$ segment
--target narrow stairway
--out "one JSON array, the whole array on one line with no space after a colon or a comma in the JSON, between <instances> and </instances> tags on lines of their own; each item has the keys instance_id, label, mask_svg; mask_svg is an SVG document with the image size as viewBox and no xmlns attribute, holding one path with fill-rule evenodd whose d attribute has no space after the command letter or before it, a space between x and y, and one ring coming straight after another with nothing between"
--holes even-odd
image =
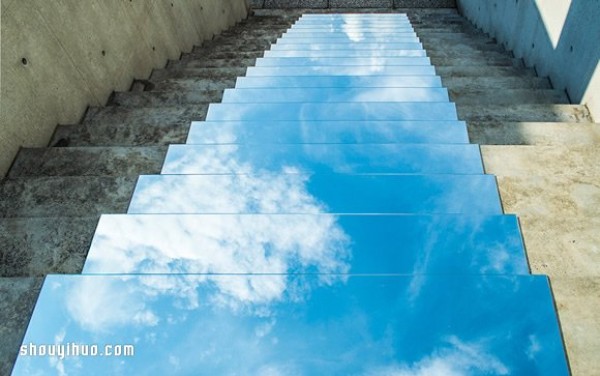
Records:
<instances>
[{"instance_id":1,"label":"narrow stairway","mask_svg":"<svg viewBox=\"0 0 600 376\"><path fill-rule=\"evenodd\" d=\"M303 15L261 59L253 61L253 52L243 52L242 61L256 62L231 90L225 90L222 102L206 106L191 104L184 109L157 106L166 95L115 96L113 102L122 105L91 111L88 127L57 130L56 143L88 142L99 137L94 131L118 113L146 129L170 125L169 130L179 127L183 118L207 121L193 123L185 145L171 145L160 173L140 175L126 214L102 215L81 275L48 275L24 342L47 343L58 335L71 343L136 344L136 357L98 362L84 357L60 361L59 367L74 371L94 365L109 373L122 368L127 372L190 373L201 369L209 373L264 373L337 374L382 372L427 373L440 368L450 373L569 373L547 277L530 275L516 216L503 214L495 176L484 174L479 147L467 143L467 129L431 64L464 64L465 57L426 55L406 15ZM47 369L48 363L35 357L19 356L14 374ZM471 121L492 121L499 110L472 108L465 103L460 111ZM453 30L463 30L450 13L437 15ZM196 61L179 68L187 73L206 68L207 63ZM151 101L154 107L127 108L126 103L139 105ZM194 354L177 348L194 343ZM485 57L486 62L503 63L502 57ZM226 52L216 52L224 64L230 58ZM155 89L153 82L140 82L145 90ZM438 27L424 23L422 28L434 33ZM422 12L419 22L426 21L429 12ZM128 137L132 133L120 131L113 135ZM468 89L454 94L468 98Z\"/></svg>"}]
</instances>

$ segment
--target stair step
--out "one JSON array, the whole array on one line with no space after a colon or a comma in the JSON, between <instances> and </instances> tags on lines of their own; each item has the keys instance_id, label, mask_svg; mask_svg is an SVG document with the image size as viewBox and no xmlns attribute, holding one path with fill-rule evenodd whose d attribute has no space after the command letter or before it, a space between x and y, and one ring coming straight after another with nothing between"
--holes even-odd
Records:
<instances>
[{"instance_id":1,"label":"stair step","mask_svg":"<svg viewBox=\"0 0 600 376\"><path fill-rule=\"evenodd\" d=\"M585 106L580 105L519 104L510 106L500 105L490 105L486 106L470 105L463 105L458 107L459 119L469 122L473 121L524 122L570 122L579 123L583 122L592 123L593 121L588 110Z\"/></svg>"},{"instance_id":2,"label":"stair step","mask_svg":"<svg viewBox=\"0 0 600 376\"><path fill-rule=\"evenodd\" d=\"M504 89L500 90L480 89L482 90L467 88L449 89L450 100L454 102L458 105L477 105L512 104L546 104L555 103L568 104L569 102L564 92L556 90L542 89L533 90L531 89Z\"/></svg>"},{"instance_id":3,"label":"stair step","mask_svg":"<svg viewBox=\"0 0 600 376\"><path fill-rule=\"evenodd\" d=\"M167 147L62 147L58 148L21 148L9 172L8 177L45 176L136 176L142 174L159 173L167 150Z\"/></svg>"},{"instance_id":4,"label":"stair step","mask_svg":"<svg viewBox=\"0 0 600 376\"><path fill-rule=\"evenodd\" d=\"M55 133L49 145L54 145L57 143L66 143L70 146L153 146L166 145L174 143L181 143L185 142L190 126L189 119L186 123L172 124L141 124L136 122L119 124L118 126L112 123L105 123L95 124L91 127L86 127L80 124L72 125L59 125L56 129Z\"/></svg>"},{"instance_id":5,"label":"stair step","mask_svg":"<svg viewBox=\"0 0 600 376\"><path fill-rule=\"evenodd\" d=\"M541 175L548 176L565 175L600 176L600 151L597 145L558 145L546 146L524 145L482 145L481 151L487 173L499 176L536 176Z\"/></svg>"},{"instance_id":6,"label":"stair step","mask_svg":"<svg viewBox=\"0 0 600 376\"><path fill-rule=\"evenodd\" d=\"M461 41L455 41L451 39L429 37L421 39L421 42L427 51L438 51L442 52L445 50L450 50L456 53L464 53L466 54L475 52L496 53L500 53L506 56L510 56L510 52L494 42L487 42L485 43L481 42L477 43Z\"/></svg>"},{"instance_id":7,"label":"stair step","mask_svg":"<svg viewBox=\"0 0 600 376\"><path fill-rule=\"evenodd\" d=\"M157 92L204 91L206 95L212 98L219 93L225 88L233 87L235 84L237 76L234 77L230 75L221 77L209 78L201 77L201 70L195 70L195 72L199 72L199 74L183 78L170 78L157 82L152 89L152 90L140 92L123 92L128 94L139 93L152 94L150 93ZM245 69L243 71L245 74Z\"/></svg>"},{"instance_id":8,"label":"stair step","mask_svg":"<svg viewBox=\"0 0 600 376\"><path fill-rule=\"evenodd\" d=\"M122 127L126 124L135 124L139 126L161 125L165 126L170 125L172 126L189 124L192 121L204 120L208 107L207 105L195 105L193 106L171 107L163 107L159 108L147 107L132 108L115 106L103 107L94 107L89 109L83 121L82 127L91 128L96 127L100 124L111 124L116 128Z\"/></svg>"},{"instance_id":9,"label":"stair step","mask_svg":"<svg viewBox=\"0 0 600 376\"><path fill-rule=\"evenodd\" d=\"M0 278L0 315L0 321L3 325L0 329L0 374L5 375L10 375L21 344L24 336L41 288L43 282L42 278L21 277L17 278Z\"/></svg>"},{"instance_id":10,"label":"stair step","mask_svg":"<svg viewBox=\"0 0 600 376\"><path fill-rule=\"evenodd\" d=\"M600 124L586 123L544 122L472 122L468 123L469 138L472 143L496 145L600 145Z\"/></svg>"},{"instance_id":11,"label":"stair step","mask_svg":"<svg viewBox=\"0 0 600 376\"><path fill-rule=\"evenodd\" d=\"M212 68L235 67L243 67L254 66L256 59L254 58L247 58L237 56L239 57L227 58L223 59L219 58L213 59L203 59L189 60L185 59L169 64L169 68Z\"/></svg>"},{"instance_id":12,"label":"stair step","mask_svg":"<svg viewBox=\"0 0 600 376\"><path fill-rule=\"evenodd\" d=\"M499 90L504 89L551 89L551 85L549 80L545 78L533 77L507 77L497 76L487 77L483 76L469 77L442 77L442 85L455 93L461 90L473 91L488 90L492 96Z\"/></svg>"},{"instance_id":13,"label":"stair step","mask_svg":"<svg viewBox=\"0 0 600 376\"><path fill-rule=\"evenodd\" d=\"M72 274L80 273L83 267L99 217L40 217L36 218L8 218L0 219L0 241L2 245L0 252L2 259L0 266L0 276L5 277L32 276L43 276L47 274L63 273Z\"/></svg>"},{"instance_id":14,"label":"stair step","mask_svg":"<svg viewBox=\"0 0 600 376\"><path fill-rule=\"evenodd\" d=\"M126 107L161 107L180 106L190 104L207 104L213 102L220 102L223 94L222 90L203 90L201 85L195 90L189 89L183 92L183 89L162 91L134 92L116 92L110 101L110 105ZM234 83L223 87L233 87Z\"/></svg>"},{"instance_id":15,"label":"stair step","mask_svg":"<svg viewBox=\"0 0 600 376\"><path fill-rule=\"evenodd\" d=\"M202 46L194 47L192 51L188 55L196 55L200 57L204 56L204 54L215 52L225 52L248 51L264 50L270 47L273 42L277 40L277 38L268 38L266 39L255 39L246 41L246 40L238 41L240 40L226 40L216 43L213 41L209 44L202 44Z\"/></svg>"},{"instance_id":16,"label":"stair step","mask_svg":"<svg viewBox=\"0 0 600 376\"><path fill-rule=\"evenodd\" d=\"M449 57L431 57L431 63L437 67L446 66L503 66L520 68L524 67L522 59L518 59L505 56L470 56L469 54L465 56Z\"/></svg>"},{"instance_id":17,"label":"stair step","mask_svg":"<svg viewBox=\"0 0 600 376\"><path fill-rule=\"evenodd\" d=\"M533 69L520 67L494 66L478 66L468 65L466 66L440 66L436 67L436 72L444 79L456 79L466 77L499 76L503 77L514 76L525 76L538 77ZM550 82L546 79L546 88L550 87ZM521 79L524 77L518 77Z\"/></svg>"},{"instance_id":18,"label":"stair step","mask_svg":"<svg viewBox=\"0 0 600 376\"><path fill-rule=\"evenodd\" d=\"M136 182L136 177L99 177L95 176L75 177L69 176L65 177L42 177L6 178L0 181L0 217L35 217L58 216L73 216L78 217L98 215L105 213L121 213L125 212Z\"/></svg>"},{"instance_id":19,"label":"stair step","mask_svg":"<svg viewBox=\"0 0 600 376\"><path fill-rule=\"evenodd\" d=\"M196 69L191 77L189 72L184 70L185 66L182 68L175 68L170 66L166 69L158 69L153 71L149 80L159 85L163 80L177 79L194 77L196 79L203 79L205 83L226 80L231 80L233 83L238 76L244 76L246 73L246 67L202 68ZM212 89L210 88L218 89L218 86L213 87L209 85L202 84L202 87L206 89Z\"/></svg>"}]
</instances>

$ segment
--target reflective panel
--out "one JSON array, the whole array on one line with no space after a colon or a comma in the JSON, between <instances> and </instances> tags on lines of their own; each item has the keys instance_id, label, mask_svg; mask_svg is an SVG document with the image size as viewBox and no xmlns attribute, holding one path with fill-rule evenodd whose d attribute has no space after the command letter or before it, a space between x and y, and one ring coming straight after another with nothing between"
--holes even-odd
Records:
<instances>
[{"instance_id":1,"label":"reflective panel","mask_svg":"<svg viewBox=\"0 0 600 376\"><path fill-rule=\"evenodd\" d=\"M357 143L361 144L376 143L469 143L466 125L463 121L370 121L366 122L354 121L259 121L216 121L192 122L187 141L188 144L218 144L229 143L236 144L295 143Z\"/></svg>"},{"instance_id":2,"label":"reflective panel","mask_svg":"<svg viewBox=\"0 0 600 376\"><path fill-rule=\"evenodd\" d=\"M292 102L314 102L318 103L339 102L449 102L448 91L444 88L279 88L245 89L238 88L234 89L225 89L221 103Z\"/></svg>"},{"instance_id":3,"label":"reflective panel","mask_svg":"<svg viewBox=\"0 0 600 376\"><path fill-rule=\"evenodd\" d=\"M264 58L289 57L312 57L316 58L325 57L335 57L358 58L370 57L374 58L387 57L385 58L404 57L425 57L426 55L424 50L420 50L419 43L413 43L409 44L405 44L406 49L402 50L331 50L327 51L301 50L293 51L289 50L285 51L264 51Z\"/></svg>"},{"instance_id":4,"label":"reflective panel","mask_svg":"<svg viewBox=\"0 0 600 376\"><path fill-rule=\"evenodd\" d=\"M297 31L293 30L289 30L282 35L282 38L305 38L328 37L337 37L342 38L356 42L366 40L370 42L374 42L373 37L385 38L393 32L384 30L378 31L364 31L334 32L327 32L323 30L310 31L308 30L301 30ZM393 31L394 36L403 37L416 35L412 29L407 28Z\"/></svg>"},{"instance_id":5,"label":"reflective panel","mask_svg":"<svg viewBox=\"0 0 600 376\"><path fill-rule=\"evenodd\" d=\"M402 46L406 43L420 43L418 38L406 38L404 42L388 43L354 43L350 42L346 43L323 43L319 44L303 43L299 43L294 40L279 40L270 46L270 51L298 50L303 51L320 51L343 50L373 50L377 51L388 50L402 50ZM410 53L419 53L424 55L417 55L419 56L425 56L425 50L410 50Z\"/></svg>"},{"instance_id":6,"label":"reflective panel","mask_svg":"<svg viewBox=\"0 0 600 376\"><path fill-rule=\"evenodd\" d=\"M166 215L103 215L99 223L82 273L215 273L220 274L243 273L340 273L383 274L528 274L529 272L516 216L473 216L455 215L419 216L409 215L363 216L303 215Z\"/></svg>"},{"instance_id":7,"label":"reflective panel","mask_svg":"<svg viewBox=\"0 0 600 376\"><path fill-rule=\"evenodd\" d=\"M327 174L305 175L292 168L281 166L282 173L270 173L239 175L143 175L139 178L127 213L213 213L217 214L270 213L299 213L303 214L330 213L406 213L429 214L441 213L456 214L502 214L495 177L488 175L371 175Z\"/></svg>"},{"instance_id":8,"label":"reflective panel","mask_svg":"<svg viewBox=\"0 0 600 376\"><path fill-rule=\"evenodd\" d=\"M265 76L261 77L237 77L235 88L325 88L329 87L342 88L376 88L395 87L399 88L435 87L442 87L440 76L276 76L272 77Z\"/></svg>"},{"instance_id":9,"label":"reflective panel","mask_svg":"<svg viewBox=\"0 0 600 376\"><path fill-rule=\"evenodd\" d=\"M382 25L378 27L372 26L371 27L363 25L344 25L340 26L332 25L306 25L303 27L292 27L286 31L283 35L294 33L315 32L334 33L338 33L351 36L355 33L368 33L389 34L407 32L413 32L414 30L412 26L408 24L402 25Z\"/></svg>"},{"instance_id":10,"label":"reflective panel","mask_svg":"<svg viewBox=\"0 0 600 376\"><path fill-rule=\"evenodd\" d=\"M438 373L449 375L485 374L524 375L569 375L567 363L547 278L543 276L487 277L380 276L288 276L284 275L206 276L159 276L50 275L46 279L23 342L26 355L18 356L13 375L55 374L82 375L333 375L428 375ZM34 348L28 344L63 344L65 349L64 357L26 356ZM104 357L72 356L73 344L97 344ZM132 345L133 356L109 356L115 349L104 345Z\"/></svg>"},{"instance_id":11,"label":"reflective panel","mask_svg":"<svg viewBox=\"0 0 600 376\"><path fill-rule=\"evenodd\" d=\"M395 120L458 120L455 105L451 103L429 102L425 103L417 102L371 102L369 103L267 103L248 104L238 103L234 104L228 103L210 104L206 118L207 121L216 120L238 121L245 120L313 120L317 121L340 120L349 120L353 121L360 120L384 120L388 121Z\"/></svg>"},{"instance_id":12,"label":"reflective panel","mask_svg":"<svg viewBox=\"0 0 600 376\"><path fill-rule=\"evenodd\" d=\"M415 32L401 32L403 33L385 34L374 34L366 35L363 33L355 33L352 35L335 34L323 33L313 33L310 35L289 34L285 34L284 37L277 40L277 44L290 43L303 43L308 44L313 42L318 44L331 43L333 44L338 43L349 44L347 43L367 44L378 43L376 44L403 43L408 38L416 38L417 36Z\"/></svg>"},{"instance_id":13,"label":"reflective panel","mask_svg":"<svg viewBox=\"0 0 600 376\"><path fill-rule=\"evenodd\" d=\"M337 67L342 66L355 66L366 65L370 67L381 65L387 66L422 65L430 65L430 59L427 57L373 57L369 58L353 57L290 57L266 57L256 59L255 67L271 67L294 66L323 66L332 65Z\"/></svg>"},{"instance_id":14,"label":"reflective panel","mask_svg":"<svg viewBox=\"0 0 600 376\"><path fill-rule=\"evenodd\" d=\"M246 76L317 76L321 75L346 76L410 76L435 75L436 74L433 66L427 65L397 66L368 65L356 66L317 66L313 66L258 67L248 67L246 71Z\"/></svg>"},{"instance_id":15,"label":"reflective panel","mask_svg":"<svg viewBox=\"0 0 600 376\"><path fill-rule=\"evenodd\" d=\"M170 145L161 173L166 174L221 174L263 172L276 172L288 169L310 173L441 173L470 174L484 173L478 145L462 144L368 144L364 145L352 144L295 144L289 145L269 144L258 147L254 145Z\"/></svg>"}]
</instances>

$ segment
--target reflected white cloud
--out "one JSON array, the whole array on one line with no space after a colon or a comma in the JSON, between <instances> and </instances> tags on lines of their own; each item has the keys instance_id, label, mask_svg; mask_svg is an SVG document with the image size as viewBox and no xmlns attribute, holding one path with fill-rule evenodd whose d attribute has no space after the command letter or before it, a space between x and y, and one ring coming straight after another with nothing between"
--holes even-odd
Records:
<instances>
[{"instance_id":1,"label":"reflected white cloud","mask_svg":"<svg viewBox=\"0 0 600 376\"><path fill-rule=\"evenodd\" d=\"M451 337L447 339L447 346L436 350L431 354L412 364L402 364L379 368L365 373L365 376L460 376L480 374L508 375L510 372L509 368L493 355L488 353L482 343L468 343L462 342L458 337Z\"/></svg>"}]
</instances>

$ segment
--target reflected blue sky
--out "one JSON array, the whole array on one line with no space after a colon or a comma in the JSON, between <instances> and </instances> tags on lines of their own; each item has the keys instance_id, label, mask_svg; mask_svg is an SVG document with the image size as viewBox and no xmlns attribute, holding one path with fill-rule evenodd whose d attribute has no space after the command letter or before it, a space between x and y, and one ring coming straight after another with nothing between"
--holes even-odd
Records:
<instances>
[{"instance_id":1,"label":"reflected blue sky","mask_svg":"<svg viewBox=\"0 0 600 376\"><path fill-rule=\"evenodd\" d=\"M528 274L528 267L516 216L447 215L357 216L311 215L283 215L103 215L98 226L82 273L336 273L387 274Z\"/></svg>"},{"instance_id":2,"label":"reflected blue sky","mask_svg":"<svg viewBox=\"0 0 600 376\"><path fill-rule=\"evenodd\" d=\"M384 88L388 87L397 88L409 88L438 87L442 87L442 81L439 76L276 76L272 77L238 77L234 86L239 89L274 88L365 88Z\"/></svg>"},{"instance_id":3,"label":"reflected blue sky","mask_svg":"<svg viewBox=\"0 0 600 376\"><path fill-rule=\"evenodd\" d=\"M206 117L207 121L219 120L230 121L255 121L262 120L279 121L283 120L318 121L341 120L358 121L356 120L372 121L383 120L387 121L422 120L442 121L447 120L458 120L454 103L429 102L425 103L417 102L393 102L341 103L276 103L230 104L224 103L210 104Z\"/></svg>"},{"instance_id":4,"label":"reflected blue sky","mask_svg":"<svg viewBox=\"0 0 600 376\"><path fill-rule=\"evenodd\" d=\"M259 146L253 145L170 145L161 173L166 174L227 174L265 172L297 171L305 173L414 173L480 174L484 172L478 145L464 144L371 144L367 145L345 144L294 144L282 145L273 144Z\"/></svg>"},{"instance_id":5,"label":"reflected blue sky","mask_svg":"<svg viewBox=\"0 0 600 376\"><path fill-rule=\"evenodd\" d=\"M235 88L343 88L384 88L388 87L401 88L441 87L441 80L439 76L276 76L272 77L237 77Z\"/></svg>"},{"instance_id":6,"label":"reflected blue sky","mask_svg":"<svg viewBox=\"0 0 600 376\"><path fill-rule=\"evenodd\" d=\"M226 374L269 375L451 375L475 374L567 375L568 371L547 279L541 276L495 277L441 277L427 276L415 283L415 277L319 277L305 278L285 276L74 276L47 276L24 341L38 343L114 343L135 344L135 356L130 358L80 358L50 359L43 357L18 357L13 375L54 374L83 375L222 375Z\"/></svg>"},{"instance_id":7,"label":"reflected blue sky","mask_svg":"<svg viewBox=\"0 0 600 376\"><path fill-rule=\"evenodd\" d=\"M332 65L337 67L344 66L374 66L378 65L385 66L397 66L430 65L430 61L428 57L384 57L372 56L370 57L282 57L276 57L260 58L256 59L255 67L311 66L315 66Z\"/></svg>"},{"instance_id":8,"label":"reflected blue sky","mask_svg":"<svg viewBox=\"0 0 600 376\"><path fill-rule=\"evenodd\" d=\"M274 44L270 45L270 51L300 50L307 51L353 50L402 50L402 46L406 43L420 43L419 39L415 37L409 37L402 40L399 40L393 43L321 43L301 43L301 41L284 39L280 39ZM411 53L421 53L423 57L426 55L426 51L411 50Z\"/></svg>"},{"instance_id":9,"label":"reflected blue sky","mask_svg":"<svg viewBox=\"0 0 600 376\"><path fill-rule=\"evenodd\" d=\"M282 172L244 175L143 175L139 178L127 213L323 213L399 213L502 214L495 177L487 175L373 175L331 174L309 175L301 174L290 168L284 168Z\"/></svg>"},{"instance_id":10,"label":"reflected blue sky","mask_svg":"<svg viewBox=\"0 0 600 376\"><path fill-rule=\"evenodd\" d=\"M236 89L225 89L221 103L252 103L261 102L265 103L284 102L313 102L317 103L342 102L449 102L448 90L444 88L272 88L250 89L234 88Z\"/></svg>"},{"instance_id":11,"label":"reflected blue sky","mask_svg":"<svg viewBox=\"0 0 600 376\"><path fill-rule=\"evenodd\" d=\"M187 141L188 144L218 144L231 143L235 144L294 143L348 143L352 144L385 143L469 143L467 130L465 122L459 121L282 121L256 120L254 121L214 121L192 122Z\"/></svg>"},{"instance_id":12,"label":"reflected blue sky","mask_svg":"<svg viewBox=\"0 0 600 376\"><path fill-rule=\"evenodd\" d=\"M343 76L411 76L436 75L434 67L430 65L415 65L403 66L399 65L393 66L371 65L345 66L315 65L309 66L261 67L248 67L246 71L246 76L318 76L322 75Z\"/></svg>"},{"instance_id":13,"label":"reflected blue sky","mask_svg":"<svg viewBox=\"0 0 600 376\"><path fill-rule=\"evenodd\" d=\"M426 57L425 51L421 50L420 43L404 44L405 49L397 50L388 49L386 50L374 50L358 49L354 50L350 49L342 50L302 50L300 45L297 50L277 50L265 51L263 56L266 58L297 57L308 57L319 58L323 57L350 58L375 58L382 57L386 58L407 57ZM355 65L359 64L351 64Z\"/></svg>"}]
</instances>

